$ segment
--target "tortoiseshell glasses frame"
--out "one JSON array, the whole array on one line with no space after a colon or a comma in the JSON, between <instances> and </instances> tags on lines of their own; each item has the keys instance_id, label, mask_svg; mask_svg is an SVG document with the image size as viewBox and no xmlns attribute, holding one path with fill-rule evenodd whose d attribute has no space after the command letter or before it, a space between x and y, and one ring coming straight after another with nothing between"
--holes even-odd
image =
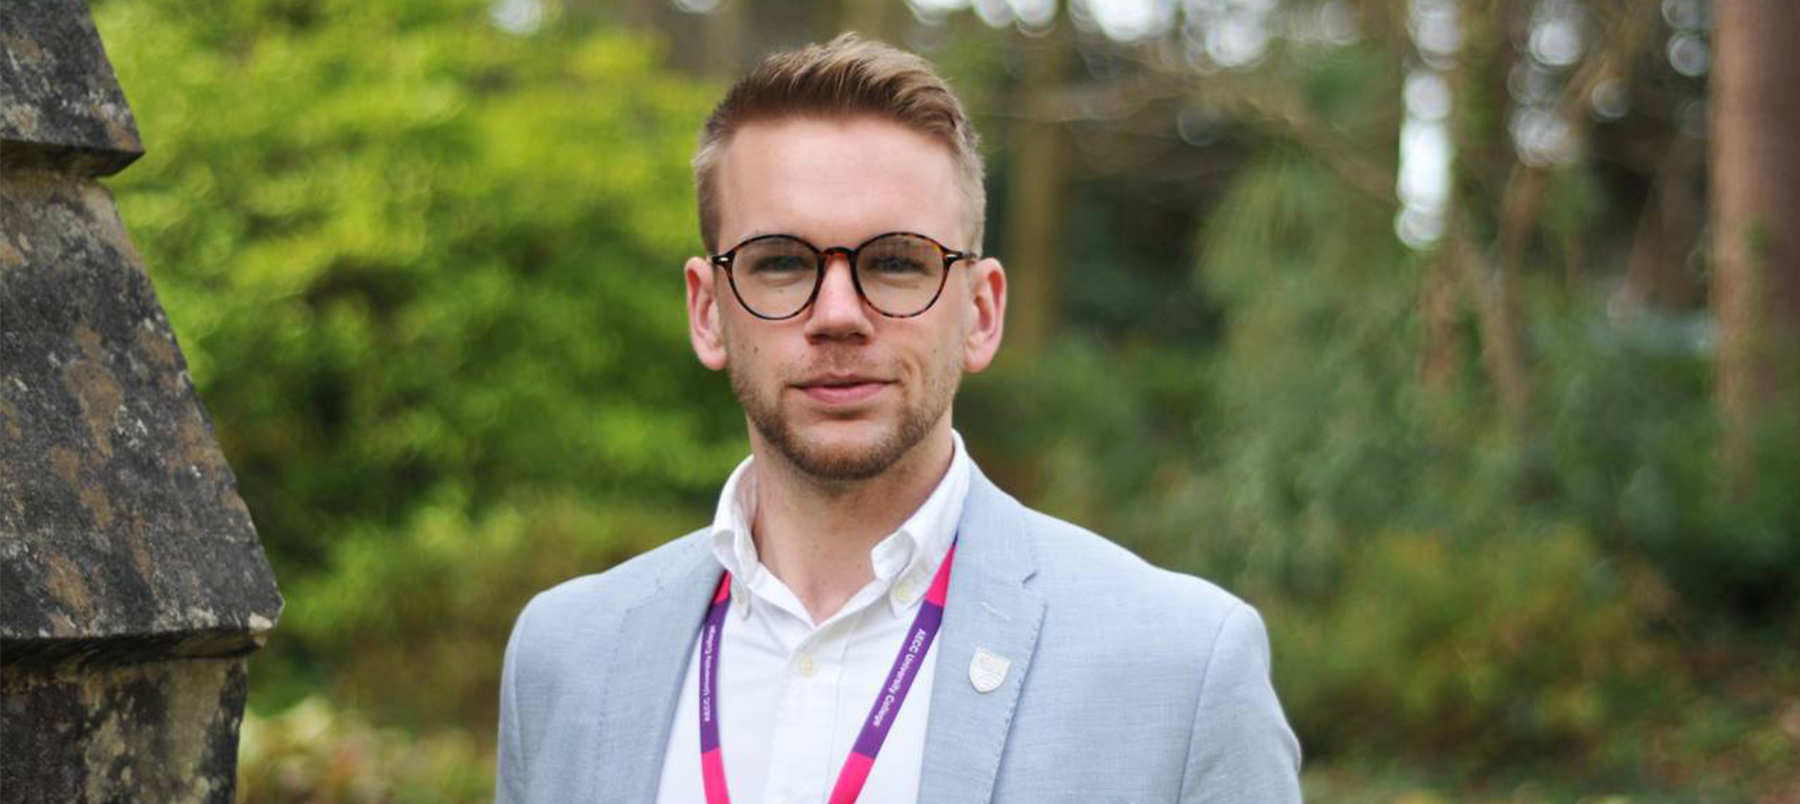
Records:
<instances>
[{"instance_id":1,"label":"tortoiseshell glasses frame","mask_svg":"<svg viewBox=\"0 0 1800 804\"><path fill-rule=\"evenodd\" d=\"M727 251L709 257L709 263L725 270L734 295L746 311L763 320L787 320L799 315L816 300L832 256L843 255L850 267L853 283L860 298L878 313L891 318L912 318L929 311L941 295L951 268L958 261L979 259L977 253L953 250L925 235L897 230L877 235L852 248L839 246L821 249L801 238L784 234L766 234L746 239ZM811 285L805 284L805 271L811 268Z\"/></svg>"}]
</instances>

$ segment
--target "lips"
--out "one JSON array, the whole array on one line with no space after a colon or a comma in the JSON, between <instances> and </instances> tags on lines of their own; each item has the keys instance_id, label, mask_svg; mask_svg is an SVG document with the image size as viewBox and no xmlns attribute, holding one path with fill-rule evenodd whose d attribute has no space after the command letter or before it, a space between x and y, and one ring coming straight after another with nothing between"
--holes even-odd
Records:
<instances>
[{"instance_id":1,"label":"lips","mask_svg":"<svg viewBox=\"0 0 1800 804\"><path fill-rule=\"evenodd\" d=\"M854 405L866 401L878 394L893 382L859 375L828 375L805 380L793 386L816 402L833 407Z\"/></svg>"}]
</instances>

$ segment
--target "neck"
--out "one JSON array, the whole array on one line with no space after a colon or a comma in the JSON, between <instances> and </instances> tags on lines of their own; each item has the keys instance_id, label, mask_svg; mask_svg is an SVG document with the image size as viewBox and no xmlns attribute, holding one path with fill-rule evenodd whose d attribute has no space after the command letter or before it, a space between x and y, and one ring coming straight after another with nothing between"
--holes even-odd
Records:
<instances>
[{"instance_id":1,"label":"neck","mask_svg":"<svg viewBox=\"0 0 1800 804\"><path fill-rule=\"evenodd\" d=\"M947 420L881 475L858 481L830 481L807 475L766 444L751 430L757 475L755 516L751 526L760 561L799 597L816 624L829 618L874 577L869 553L878 542L899 528L927 499L946 473L953 456L954 446Z\"/></svg>"}]
</instances>

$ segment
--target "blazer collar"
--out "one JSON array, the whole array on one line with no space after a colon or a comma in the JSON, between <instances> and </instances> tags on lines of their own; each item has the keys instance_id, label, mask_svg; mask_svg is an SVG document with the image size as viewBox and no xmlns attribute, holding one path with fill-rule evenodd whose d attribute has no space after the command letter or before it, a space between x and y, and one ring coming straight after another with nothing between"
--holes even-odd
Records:
<instances>
[{"instance_id":1,"label":"blazer collar","mask_svg":"<svg viewBox=\"0 0 1800 804\"><path fill-rule=\"evenodd\" d=\"M615 642L608 647L607 704L600 712L599 743L594 761L596 801L655 801L666 749L695 636L723 571L711 552L706 530L684 537L676 555L648 592L624 612Z\"/></svg>"},{"instance_id":2,"label":"blazer collar","mask_svg":"<svg viewBox=\"0 0 1800 804\"><path fill-rule=\"evenodd\" d=\"M934 649L938 651L924 753L919 800L933 802L989 802L1018 698L1037 643L1046 606L1040 592L1026 585L1038 568L1028 513L1020 503L993 485L977 468L971 466L971 483L959 530L955 565L952 570L943 626ZM971 666L978 649L1007 661L1006 673L998 688L982 693L974 684Z\"/></svg>"},{"instance_id":3,"label":"blazer collar","mask_svg":"<svg viewBox=\"0 0 1800 804\"><path fill-rule=\"evenodd\" d=\"M944 621L934 649L938 652L922 768L921 802L989 801L1021 686L1036 645L1044 611L1042 595L1025 584L1036 572L1036 557L1025 507L995 486L971 462L970 485L958 529L956 561L951 576ZM687 536L654 586L624 612L616 641L609 650L608 701L600 716L595 788L601 800L655 801L671 727L697 630L722 572L704 532ZM1010 662L1003 683L991 692L978 692L968 670L978 648Z\"/></svg>"}]
</instances>

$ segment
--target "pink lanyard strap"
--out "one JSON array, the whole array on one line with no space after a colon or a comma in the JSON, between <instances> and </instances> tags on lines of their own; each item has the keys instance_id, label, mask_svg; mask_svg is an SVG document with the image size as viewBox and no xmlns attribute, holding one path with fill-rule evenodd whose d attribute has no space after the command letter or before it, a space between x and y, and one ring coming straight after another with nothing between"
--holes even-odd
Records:
<instances>
[{"instance_id":1,"label":"pink lanyard strap","mask_svg":"<svg viewBox=\"0 0 1800 804\"><path fill-rule=\"evenodd\" d=\"M941 626L955 546L955 540L938 569L908 633L878 694L832 791L828 804L850 804L858 798L871 768ZM720 638L730 600L731 574L724 573L708 612L701 636L701 657L699 701L701 766L707 804L729 804L730 798L725 778L718 722L719 703L718 684Z\"/></svg>"}]
</instances>

